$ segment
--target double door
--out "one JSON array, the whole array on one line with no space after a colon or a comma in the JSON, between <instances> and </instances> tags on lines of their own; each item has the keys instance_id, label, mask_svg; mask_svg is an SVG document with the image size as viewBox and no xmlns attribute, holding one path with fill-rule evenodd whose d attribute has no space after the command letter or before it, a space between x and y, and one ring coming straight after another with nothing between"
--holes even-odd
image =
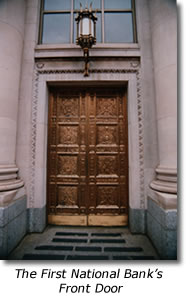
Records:
<instances>
[{"instance_id":1,"label":"double door","mask_svg":"<svg viewBox=\"0 0 190 300\"><path fill-rule=\"evenodd\" d=\"M48 222L52 224L75 225L83 225L118 226L127 225L128 205L128 175L127 152L127 108L126 93L125 89L116 87L98 88L72 88L51 88L49 100L48 153L48 166L47 183L48 205Z\"/></svg>"}]
</instances>

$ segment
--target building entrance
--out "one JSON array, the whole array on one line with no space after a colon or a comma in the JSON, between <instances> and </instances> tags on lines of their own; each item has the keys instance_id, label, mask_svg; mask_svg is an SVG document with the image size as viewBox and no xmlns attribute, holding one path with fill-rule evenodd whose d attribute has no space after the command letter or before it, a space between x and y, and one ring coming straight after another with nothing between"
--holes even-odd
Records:
<instances>
[{"instance_id":1,"label":"building entrance","mask_svg":"<svg viewBox=\"0 0 190 300\"><path fill-rule=\"evenodd\" d=\"M127 225L128 217L128 187L127 136L127 101L125 88L112 87L96 88L92 87L84 88L56 88L50 88L49 104L48 135L48 164L47 183L48 205L48 224L64 225L117 226Z\"/></svg>"}]
</instances>

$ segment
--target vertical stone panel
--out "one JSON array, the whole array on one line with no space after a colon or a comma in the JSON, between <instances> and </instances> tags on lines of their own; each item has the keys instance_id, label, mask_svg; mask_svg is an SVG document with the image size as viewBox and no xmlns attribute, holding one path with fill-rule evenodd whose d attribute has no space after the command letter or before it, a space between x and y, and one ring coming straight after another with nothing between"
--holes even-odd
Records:
<instances>
[{"instance_id":1,"label":"vertical stone panel","mask_svg":"<svg viewBox=\"0 0 190 300\"><path fill-rule=\"evenodd\" d=\"M159 0L155 1L149 1L150 14L151 20L152 46L154 69L154 76L157 118L158 138L159 164L156 169L156 179L151 182L149 193L150 198L149 201L147 217L147 233L156 247L162 258L172 259L176 259L177 255L177 236L176 231L177 209L177 120L177 16L176 1L172 0Z\"/></svg>"},{"instance_id":2,"label":"vertical stone panel","mask_svg":"<svg viewBox=\"0 0 190 300\"><path fill-rule=\"evenodd\" d=\"M16 1L12 0L2 0L0 3L0 40L2 41L0 55L0 80L1 84L0 107L0 137L1 135L0 144L0 191L16 189L24 185L21 180L17 180L17 175L18 169L15 162L16 158L16 145L17 123L18 104L20 83L20 77L22 62L22 58L24 34L25 8L25 0L20 0Z\"/></svg>"},{"instance_id":3,"label":"vertical stone panel","mask_svg":"<svg viewBox=\"0 0 190 300\"><path fill-rule=\"evenodd\" d=\"M154 68L155 90L157 113L158 138L159 150L159 164L156 170L157 176L156 181L151 182L151 187L156 190L163 192L166 192L176 194L177 190L176 182L177 172L177 18L176 1L172 0L158 0L156 1L149 1L151 21L152 45Z\"/></svg>"}]
</instances>

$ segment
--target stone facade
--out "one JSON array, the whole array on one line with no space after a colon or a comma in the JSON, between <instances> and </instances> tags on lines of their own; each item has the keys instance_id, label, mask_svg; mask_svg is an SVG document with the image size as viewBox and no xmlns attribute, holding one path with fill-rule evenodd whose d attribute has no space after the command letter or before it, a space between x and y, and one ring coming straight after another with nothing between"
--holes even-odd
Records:
<instances>
[{"instance_id":1,"label":"stone facade","mask_svg":"<svg viewBox=\"0 0 190 300\"><path fill-rule=\"evenodd\" d=\"M82 51L78 46L48 45L38 45L38 35L40 15L40 0L0 0L0 38L3 42L3 50L0 54L0 75L2 87L0 107L0 244L2 249L0 254L3 258L11 251L27 232L42 232L46 225L46 180L47 166L48 96L48 86L55 84L66 86L71 83L88 85L92 83L96 86L103 83L108 86L114 83L126 85L128 95L129 182L129 224L131 232L147 233L163 259L176 259L176 246L177 190L176 186L177 178L177 159L176 155L177 147L176 137L177 133L177 120L176 99L177 95L176 70L177 55L176 36L176 3L172 0L136 0L136 15L138 42L134 44L96 45L90 51L90 77L83 77L83 70ZM14 235L15 239L10 244L10 238Z\"/></svg>"}]
</instances>

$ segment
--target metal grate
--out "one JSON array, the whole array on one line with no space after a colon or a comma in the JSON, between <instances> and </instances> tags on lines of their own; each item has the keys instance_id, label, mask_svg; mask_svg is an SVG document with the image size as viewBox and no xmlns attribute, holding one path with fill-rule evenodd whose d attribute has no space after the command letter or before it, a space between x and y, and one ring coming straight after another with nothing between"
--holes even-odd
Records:
<instances>
[{"instance_id":1,"label":"metal grate","mask_svg":"<svg viewBox=\"0 0 190 300\"><path fill-rule=\"evenodd\" d=\"M23 254L23 260L98 260L154 260L157 258L144 251L143 247L139 247L132 244L132 246L122 233L122 232L115 231L102 232L97 227L97 232L93 227L93 230L89 230L88 233L82 230L78 229L74 231L68 229L64 232L60 231L55 231L52 236L48 237L48 242L40 245L36 245L31 252Z\"/></svg>"},{"instance_id":2,"label":"metal grate","mask_svg":"<svg viewBox=\"0 0 190 300\"><path fill-rule=\"evenodd\" d=\"M105 253L106 251L109 252L140 252L144 250L140 247L105 247L104 249Z\"/></svg>"},{"instance_id":3,"label":"metal grate","mask_svg":"<svg viewBox=\"0 0 190 300\"><path fill-rule=\"evenodd\" d=\"M118 244L116 243L122 244L120 243L125 243L125 240L123 239L92 239L91 238L90 243L111 243L116 244L114 243Z\"/></svg>"},{"instance_id":4,"label":"metal grate","mask_svg":"<svg viewBox=\"0 0 190 300\"><path fill-rule=\"evenodd\" d=\"M73 232L56 232L55 235L58 236L88 236L88 233Z\"/></svg>"},{"instance_id":5,"label":"metal grate","mask_svg":"<svg viewBox=\"0 0 190 300\"><path fill-rule=\"evenodd\" d=\"M45 250L58 251L56 250L61 251L72 251L73 249L73 247L71 246L62 246L46 245L43 245L35 247L35 250Z\"/></svg>"},{"instance_id":6,"label":"metal grate","mask_svg":"<svg viewBox=\"0 0 190 300\"><path fill-rule=\"evenodd\" d=\"M63 260L65 259L65 255L44 254L26 254L23 256L23 260Z\"/></svg>"},{"instance_id":7,"label":"metal grate","mask_svg":"<svg viewBox=\"0 0 190 300\"><path fill-rule=\"evenodd\" d=\"M65 243L87 243L88 240L86 239L75 239L69 238L71 239L63 238L54 238L53 237L52 242Z\"/></svg>"},{"instance_id":8,"label":"metal grate","mask_svg":"<svg viewBox=\"0 0 190 300\"><path fill-rule=\"evenodd\" d=\"M83 255L70 255L65 259L68 260L109 260L109 257L107 256L96 256L94 255L95 256L90 255L92 256L88 255L87 256Z\"/></svg>"},{"instance_id":9,"label":"metal grate","mask_svg":"<svg viewBox=\"0 0 190 300\"><path fill-rule=\"evenodd\" d=\"M79 246L74 249L77 251L87 251L91 252L96 251L94 252L98 251L101 252L102 250L102 248L100 247L89 247L83 246L79 247Z\"/></svg>"}]
</instances>

